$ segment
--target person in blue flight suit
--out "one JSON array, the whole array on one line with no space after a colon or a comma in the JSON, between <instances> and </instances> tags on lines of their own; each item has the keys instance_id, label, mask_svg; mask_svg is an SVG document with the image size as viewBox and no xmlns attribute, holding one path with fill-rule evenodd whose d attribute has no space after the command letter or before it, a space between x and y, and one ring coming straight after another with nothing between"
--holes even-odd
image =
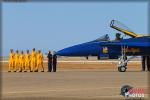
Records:
<instances>
[{"instance_id":1,"label":"person in blue flight suit","mask_svg":"<svg viewBox=\"0 0 150 100\"><path fill-rule=\"evenodd\" d=\"M147 71L150 71L150 56L147 56Z\"/></svg>"},{"instance_id":2,"label":"person in blue flight suit","mask_svg":"<svg viewBox=\"0 0 150 100\"><path fill-rule=\"evenodd\" d=\"M47 56L48 60L48 72L51 72L52 70L52 56L51 51L49 51Z\"/></svg>"},{"instance_id":3,"label":"person in blue flight suit","mask_svg":"<svg viewBox=\"0 0 150 100\"><path fill-rule=\"evenodd\" d=\"M57 66L57 56L54 52L53 59L53 72L56 72Z\"/></svg>"},{"instance_id":4,"label":"person in blue flight suit","mask_svg":"<svg viewBox=\"0 0 150 100\"><path fill-rule=\"evenodd\" d=\"M146 71L145 70L147 66L147 71L150 71L150 56L142 56L142 71Z\"/></svg>"},{"instance_id":5,"label":"person in blue flight suit","mask_svg":"<svg viewBox=\"0 0 150 100\"><path fill-rule=\"evenodd\" d=\"M146 61L146 56L142 56L142 71L145 71Z\"/></svg>"}]
</instances>

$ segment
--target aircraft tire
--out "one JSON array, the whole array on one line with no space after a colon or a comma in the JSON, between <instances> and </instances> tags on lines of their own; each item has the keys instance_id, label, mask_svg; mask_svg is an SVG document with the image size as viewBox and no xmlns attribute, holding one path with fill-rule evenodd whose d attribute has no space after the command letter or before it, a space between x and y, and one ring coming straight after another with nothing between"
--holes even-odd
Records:
<instances>
[{"instance_id":1,"label":"aircraft tire","mask_svg":"<svg viewBox=\"0 0 150 100\"><path fill-rule=\"evenodd\" d=\"M121 72L125 72L126 71L126 67L124 66L120 66L119 68L118 66L118 71Z\"/></svg>"}]
</instances>

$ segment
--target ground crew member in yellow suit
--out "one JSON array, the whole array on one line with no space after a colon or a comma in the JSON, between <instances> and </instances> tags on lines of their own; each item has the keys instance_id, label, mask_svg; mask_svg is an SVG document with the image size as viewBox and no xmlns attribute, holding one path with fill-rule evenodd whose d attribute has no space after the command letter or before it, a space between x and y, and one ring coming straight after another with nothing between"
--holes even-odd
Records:
<instances>
[{"instance_id":1,"label":"ground crew member in yellow suit","mask_svg":"<svg viewBox=\"0 0 150 100\"><path fill-rule=\"evenodd\" d=\"M37 72L38 71L37 68L37 59L38 51L35 51L35 70L33 71Z\"/></svg>"},{"instance_id":2,"label":"ground crew member in yellow suit","mask_svg":"<svg viewBox=\"0 0 150 100\"><path fill-rule=\"evenodd\" d=\"M41 66L42 70L41 72L44 72L43 61L43 55L40 50L39 50L37 54L37 65L36 69L38 72L38 70Z\"/></svg>"},{"instance_id":3,"label":"ground crew member in yellow suit","mask_svg":"<svg viewBox=\"0 0 150 100\"><path fill-rule=\"evenodd\" d=\"M14 56L13 49L10 49L9 60L9 65L8 72L11 72L14 68Z\"/></svg>"},{"instance_id":4,"label":"ground crew member in yellow suit","mask_svg":"<svg viewBox=\"0 0 150 100\"><path fill-rule=\"evenodd\" d=\"M35 70L36 66L36 53L35 48L32 49L31 58L31 72Z\"/></svg>"},{"instance_id":5,"label":"ground crew member in yellow suit","mask_svg":"<svg viewBox=\"0 0 150 100\"><path fill-rule=\"evenodd\" d=\"M20 54L19 56L19 51L17 49L16 52L14 56L15 60L14 72L16 72L20 65L19 58Z\"/></svg>"},{"instance_id":6,"label":"ground crew member in yellow suit","mask_svg":"<svg viewBox=\"0 0 150 100\"><path fill-rule=\"evenodd\" d=\"M25 69L24 66L25 68L25 56L22 50L21 53L19 57L20 66L19 67L19 72L23 72L21 71Z\"/></svg>"},{"instance_id":7,"label":"ground crew member in yellow suit","mask_svg":"<svg viewBox=\"0 0 150 100\"><path fill-rule=\"evenodd\" d=\"M31 55L29 54L29 50L27 50L25 56L25 68L24 72L27 72L28 68L31 72L30 63L30 59Z\"/></svg>"}]
</instances>

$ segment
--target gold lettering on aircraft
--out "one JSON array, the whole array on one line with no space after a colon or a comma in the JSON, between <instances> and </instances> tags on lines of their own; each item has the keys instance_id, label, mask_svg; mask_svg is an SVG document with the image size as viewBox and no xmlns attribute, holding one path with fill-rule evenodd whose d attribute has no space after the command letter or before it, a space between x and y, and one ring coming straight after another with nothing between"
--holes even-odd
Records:
<instances>
[{"instance_id":1,"label":"gold lettering on aircraft","mask_svg":"<svg viewBox=\"0 0 150 100\"><path fill-rule=\"evenodd\" d=\"M103 47L102 49L102 53L104 53L104 54L108 53L108 48L107 47Z\"/></svg>"},{"instance_id":2,"label":"gold lettering on aircraft","mask_svg":"<svg viewBox=\"0 0 150 100\"><path fill-rule=\"evenodd\" d=\"M140 52L140 48L127 48L126 47L125 52L129 52L134 53ZM107 54L108 52L108 48L107 47L103 47L102 49L102 53Z\"/></svg>"},{"instance_id":3,"label":"gold lettering on aircraft","mask_svg":"<svg viewBox=\"0 0 150 100\"><path fill-rule=\"evenodd\" d=\"M130 52L135 53L140 52L140 48L127 48L126 47L125 52Z\"/></svg>"}]
</instances>

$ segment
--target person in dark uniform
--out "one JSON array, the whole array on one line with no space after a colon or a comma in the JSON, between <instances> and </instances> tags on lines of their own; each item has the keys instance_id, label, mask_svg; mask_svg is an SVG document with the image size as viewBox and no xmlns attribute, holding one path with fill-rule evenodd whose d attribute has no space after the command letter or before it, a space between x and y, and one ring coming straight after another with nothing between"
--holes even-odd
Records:
<instances>
[{"instance_id":1,"label":"person in dark uniform","mask_svg":"<svg viewBox=\"0 0 150 100\"><path fill-rule=\"evenodd\" d=\"M150 71L150 56L147 56L147 62L146 60L147 64L147 71Z\"/></svg>"},{"instance_id":2,"label":"person in dark uniform","mask_svg":"<svg viewBox=\"0 0 150 100\"><path fill-rule=\"evenodd\" d=\"M48 72L51 72L52 70L52 56L51 51L49 51L47 56L48 60Z\"/></svg>"},{"instance_id":3,"label":"person in dark uniform","mask_svg":"<svg viewBox=\"0 0 150 100\"><path fill-rule=\"evenodd\" d=\"M56 72L57 64L57 55L55 53L53 56L53 72Z\"/></svg>"},{"instance_id":4,"label":"person in dark uniform","mask_svg":"<svg viewBox=\"0 0 150 100\"><path fill-rule=\"evenodd\" d=\"M145 64L146 60L146 56L142 56L142 71L145 71L146 62Z\"/></svg>"}]
</instances>

